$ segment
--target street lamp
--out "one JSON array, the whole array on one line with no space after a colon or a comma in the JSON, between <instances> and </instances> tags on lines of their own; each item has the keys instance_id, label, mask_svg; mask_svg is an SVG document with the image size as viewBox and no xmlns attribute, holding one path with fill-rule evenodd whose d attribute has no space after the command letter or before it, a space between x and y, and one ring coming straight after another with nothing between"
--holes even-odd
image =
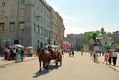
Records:
<instances>
[{"instance_id":1,"label":"street lamp","mask_svg":"<svg viewBox=\"0 0 119 80\"><path fill-rule=\"evenodd\" d=\"M16 7L17 7L16 20L16 28L15 29L16 39L14 39L14 44L19 44L19 34L18 36L19 29L18 31L19 25L19 0L16 1L17 5Z\"/></svg>"}]
</instances>

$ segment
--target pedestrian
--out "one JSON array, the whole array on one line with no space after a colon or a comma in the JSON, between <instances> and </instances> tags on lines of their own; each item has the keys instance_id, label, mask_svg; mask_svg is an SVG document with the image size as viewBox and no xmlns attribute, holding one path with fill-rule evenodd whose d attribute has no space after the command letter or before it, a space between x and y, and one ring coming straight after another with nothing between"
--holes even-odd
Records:
<instances>
[{"instance_id":1,"label":"pedestrian","mask_svg":"<svg viewBox=\"0 0 119 80\"><path fill-rule=\"evenodd\" d=\"M81 55L83 55L83 51L84 51L83 47L81 47Z\"/></svg>"},{"instance_id":2,"label":"pedestrian","mask_svg":"<svg viewBox=\"0 0 119 80\"><path fill-rule=\"evenodd\" d=\"M17 52L16 48L13 48L13 59L16 60L17 58Z\"/></svg>"},{"instance_id":3,"label":"pedestrian","mask_svg":"<svg viewBox=\"0 0 119 80\"><path fill-rule=\"evenodd\" d=\"M91 44L89 44L89 45L90 57L92 57L93 56L94 46Z\"/></svg>"},{"instance_id":4,"label":"pedestrian","mask_svg":"<svg viewBox=\"0 0 119 80\"><path fill-rule=\"evenodd\" d=\"M25 50L21 49L21 61L23 61L24 57L24 51Z\"/></svg>"},{"instance_id":5,"label":"pedestrian","mask_svg":"<svg viewBox=\"0 0 119 80\"><path fill-rule=\"evenodd\" d=\"M71 57L72 51L70 49L69 53L69 57Z\"/></svg>"},{"instance_id":6,"label":"pedestrian","mask_svg":"<svg viewBox=\"0 0 119 80\"><path fill-rule=\"evenodd\" d=\"M7 52L7 60L10 61L11 50L10 47L8 47Z\"/></svg>"},{"instance_id":7,"label":"pedestrian","mask_svg":"<svg viewBox=\"0 0 119 80\"><path fill-rule=\"evenodd\" d=\"M18 59L22 59L22 50L19 46L18 51Z\"/></svg>"},{"instance_id":8,"label":"pedestrian","mask_svg":"<svg viewBox=\"0 0 119 80\"><path fill-rule=\"evenodd\" d=\"M112 55L113 63L114 66L116 66L117 56L117 52L115 50Z\"/></svg>"},{"instance_id":9,"label":"pedestrian","mask_svg":"<svg viewBox=\"0 0 119 80\"><path fill-rule=\"evenodd\" d=\"M104 60L104 64L105 62L107 66L108 64L108 53L105 53Z\"/></svg>"},{"instance_id":10,"label":"pedestrian","mask_svg":"<svg viewBox=\"0 0 119 80\"><path fill-rule=\"evenodd\" d=\"M109 60L109 65L111 65L112 59L112 51L109 51L108 53L109 57L108 62Z\"/></svg>"},{"instance_id":11,"label":"pedestrian","mask_svg":"<svg viewBox=\"0 0 119 80\"><path fill-rule=\"evenodd\" d=\"M96 50L93 55L94 62L98 62L98 52Z\"/></svg>"},{"instance_id":12,"label":"pedestrian","mask_svg":"<svg viewBox=\"0 0 119 80\"><path fill-rule=\"evenodd\" d=\"M13 60L13 56L14 57L12 48L11 47L9 48L10 50L9 60Z\"/></svg>"},{"instance_id":13,"label":"pedestrian","mask_svg":"<svg viewBox=\"0 0 119 80\"><path fill-rule=\"evenodd\" d=\"M62 48L61 52L63 57L64 57L64 50Z\"/></svg>"},{"instance_id":14,"label":"pedestrian","mask_svg":"<svg viewBox=\"0 0 119 80\"><path fill-rule=\"evenodd\" d=\"M71 54L72 52L72 57L74 57L74 50L72 48Z\"/></svg>"},{"instance_id":15,"label":"pedestrian","mask_svg":"<svg viewBox=\"0 0 119 80\"><path fill-rule=\"evenodd\" d=\"M8 48L6 46L3 51L5 55L4 58L6 60L7 60L8 52Z\"/></svg>"},{"instance_id":16,"label":"pedestrian","mask_svg":"<svg viewBox=\"0 0 119 80\"><path fill-rule=\"evenodd\" d=\"M24 54L24 59L27 55L27 49L25 48L23 48Z\"/></svg>"}]
</instances>

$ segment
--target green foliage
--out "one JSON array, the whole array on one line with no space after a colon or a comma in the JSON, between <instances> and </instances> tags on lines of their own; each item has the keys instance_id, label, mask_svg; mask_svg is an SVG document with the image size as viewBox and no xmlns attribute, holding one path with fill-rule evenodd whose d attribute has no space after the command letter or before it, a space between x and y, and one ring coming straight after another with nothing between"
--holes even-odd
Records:
<instances>
[{"instance_id":1,"label":"green foliage","mask_svg":"<svg viewBox=\"0 0 119 80\"><path fill-rule=\"evenodd\" d=\"M87 43L92 39L93 33L94 32L87 32L86 35L86 43Z\"/></svg>"},{"instance_id":2,"label":"green foliage","mask_svg":"<svg viewBox=\"0 0 119 80\"><path fill-rule=\"evenodd\" d=\"M96 34L96 36L100 34L100 32L98 31L95 32L87 32L86 35L86 43L90 43L89 42L92 38L94 33Z\"/></svg>"},{"instance_id":3,"label":"green foliage","mask_svg":"<svg viewBox=\"0 0 119 80\"><path fill-rule=\"evenodd\" d=\"M110 45L106 43L104 46L104 47L107 51L108 49L109 51Z\"/></svg>"},{"instance_id":4,"label":"green foliage","mask_svg":"<svg viewBox=\"0 0 119 80\"><path fill-rule=\"evenodd\" d=\"M119 49L119 43L114 44L116 45L116 49Z\"/></svg>"}]
</instances>

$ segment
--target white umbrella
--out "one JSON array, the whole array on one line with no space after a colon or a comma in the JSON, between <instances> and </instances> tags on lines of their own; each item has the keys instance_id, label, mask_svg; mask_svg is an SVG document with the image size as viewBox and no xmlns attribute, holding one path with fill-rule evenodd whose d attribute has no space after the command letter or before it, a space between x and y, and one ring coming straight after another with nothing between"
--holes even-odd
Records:
<instances>
[{"instance_id":1,"label":"white umbrella","mask_svg":"<svg viewBox=\"0 0 119 80\"><path fill-rule=\"evenodd\" d=\"M24 48L25 47L19 44L15 44L15 48L16 47Z\"/></svg>"},{"instance_id":2,"label":"white umbrella","mask_svg":"<svg viewBox=\"0 0 119 80\"><path fill-rule=\"evenodd\" d=\"M33 47L32 46L28 46L27 49L33 49Z\"/></svg>"},{"instance_id":3,"label":"white umbrella","mask_svg":"<svg viewBox=\"0 0 119 80\"><path fill-rule=\"evenodd\" d=\"M57 45L47 45L43 47L49 48L47 47L50 46L53 48L59 48L61 46Z\"/></svg>"}]
</instances>

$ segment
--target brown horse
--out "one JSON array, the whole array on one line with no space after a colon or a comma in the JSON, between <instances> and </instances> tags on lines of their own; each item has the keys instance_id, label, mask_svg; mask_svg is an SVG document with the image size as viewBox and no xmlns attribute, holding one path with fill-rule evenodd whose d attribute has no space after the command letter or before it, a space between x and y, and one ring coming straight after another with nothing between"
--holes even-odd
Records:
<instances>
[{"instance_id":1,"label":"brown horse","mask_svg":"<svg viewBox=\"0 0 119 80\"><path fill-rule=\"evenodd\" d=\"M58 67L58 62L60 62L60 67L62 64L62 56L61 52L57 51L59 50L57 49L48 48L48 52L49 50L51 54L51 59L55 61L55 66Z\"/></svg>"},{"instance_id":2,"label":"brown horse","mask_svg":"<svg viewBox=\"0 0 119 80\"><path fill-rule=\"evenodd\" d=\"M38 54L39 62L39 69L40 67L39 72L41 71L41 62L43 62L43 67L47 70L48 70L48 66L49 66L51 60L54 60L55 62L55 66L58 67L58 63L59 61L61 66L62 64L62 54L59 52L58 51L54 52L53 50L49 50L45 48L46 49L38 49L37 54Z\"/></svg>"},{"instance_id":3,"label":"brown horse","mask_svg":"<svg viewBox=\"0 0 119 80\"><path fill-rule=\"evenodd\" d=\"M56 53L56 57L55 62L57 68L58 66L58 62L60 62L60 67L62 64L62 54L59 52Z\"/></svg>"},{"instance_id":4,"label":"brown horse","mask_svg":"<svg viewBox=\"0 0 119 80\"><path fill-rule=\"evenodd\" d=\"M45 49L40 49L40 47L37 51L39 62L39 69L40 67L39 72L41 72L41 62L43 62L43 65L44 69L48 70L48 65L50 64L51 56L50 52L49 51Z\"/></svg>"}]
</instances>

